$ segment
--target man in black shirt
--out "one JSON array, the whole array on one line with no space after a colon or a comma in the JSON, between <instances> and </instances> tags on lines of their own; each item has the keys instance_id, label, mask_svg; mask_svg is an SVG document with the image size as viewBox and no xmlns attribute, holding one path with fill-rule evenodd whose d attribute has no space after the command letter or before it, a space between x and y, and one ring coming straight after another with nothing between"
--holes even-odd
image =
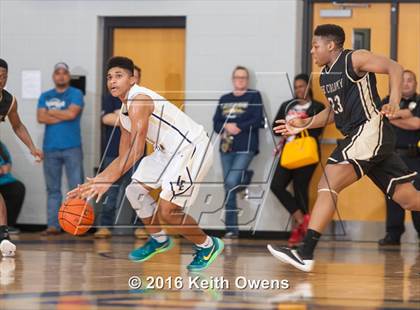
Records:
<instances>
[{"instance_id":1,"label":"man in black shirt","mask_svg":"<svg viewBox=\"0 0 420 310\"><path fill-rule=\"evenodd\" d=\"M394 118L390 120L395 132L397 138L396 145L396 152L400 155L401 159L405 162L409 169L420 173L420 157L418 143L420 140L420 97L416 92L417 82L415 73L409 70L404 70L403 77L402 96L400 104L400 109ZM388 199L387 204L386 231L386 235L383 239L379 240L379 245L399 245L401 236L405 230L404 224L405 212L399 205L392 200ZM420 212L416 211L412 211L411 213L414 226L420 237ZM420 176L418 173L413 184L420 190ZM383 105L389 102L389 97L387 97L382 101Z\"/></svg>"}]
</instances>

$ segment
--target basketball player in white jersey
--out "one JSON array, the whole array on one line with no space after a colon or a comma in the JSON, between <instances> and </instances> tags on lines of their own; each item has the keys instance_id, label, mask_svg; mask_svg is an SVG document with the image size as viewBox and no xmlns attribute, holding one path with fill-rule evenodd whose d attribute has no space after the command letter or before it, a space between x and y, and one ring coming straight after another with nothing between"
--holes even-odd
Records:
<instances>
[{"instance_id":1,"label":"basketball player in white jersey","mask_svg":"<svg viewBox=\"0 0 420 310\"><path fill-rule=\"evenodd\" d=\"M101 173L68 194L69 199L77 196L84 198L101 197L115 181L133 166L143 155L146 140L154 145L154 152L142 159L132 178L132 182L126 189L126 195L132 206L145 225L146 230L150 235L148 241L141 247L132 251L129 255L130 260L138 262L146 261L157 254L170 250L173 245L172 239L165 233L160 224L161 220L175 228L176 232L195 244L196 251L193 261L186 267L191 271L205 270L223 250L223 242L218 238L207 236L198 226L195 220L183 212L183 208L191 206L198 192L198 184L210 169L213 159L211 144L203 127L195 122L180 109L152 90L136 85L133 77L134 63L127 57L114 57L109 60L107 70L107 85L110 92L114 97L119 97L123 103L119 119L121 131L121 135L119 156ZM158 205L149 193L151 189L162 188Z\"/></svg>"},{"instance_id":2,"label":"basketball player in white jersey","mask_svg":"<svg viewBox=\"0 0 420 310\"><path fill-rule=\"evenodd\" d=\"M25 126L20 119L17 108L17 101L14 96L4 89L7 81L8 73L8 65L6 61L0 58L0 122L5 122L7 117L15 133L23 143L27 146L31 153L39 163L43 158L43 152L36 147L33 142L30 135ZM2 196L0 194L0 251L3 256L15 256L16 247L9 239L9 235L7 223L7 211L5 202Z\"/></svg>"}]
</instances>

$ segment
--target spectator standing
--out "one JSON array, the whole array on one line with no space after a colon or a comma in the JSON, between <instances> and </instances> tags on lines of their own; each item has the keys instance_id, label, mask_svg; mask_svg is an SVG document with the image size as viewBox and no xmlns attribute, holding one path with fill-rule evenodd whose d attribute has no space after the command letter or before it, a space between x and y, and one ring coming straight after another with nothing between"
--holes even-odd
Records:
<instances>
[{"instance_id":1,"label":"spectator standing","mask_svg":"<svg viewBox=\"0 0 420 310\"><path fill-rule=\"evenodd\" d=\"M238 187L242 184L245 173L254 157L258 154L259 148L259 130L263 125L264 121L263 116L263 105L261 96L259 92L248 88L249 82L249 72L247 68L242 66L237 66L233 71L232 75L233 91L222 96L219 101L213 120L214 130L221 135L220 152L224 177L225 201L225 217L226 233L225 238L237 238L239 234L236 194Z\"/></svg>"},{"instance_id":2,"label":"spectator standing","mask_svg":"<svg viewBox=\"0 0 420 310\"><path fill-rule=\"evenodd\" d=\"M419 151L420 131L420 96L416 93L417 83L417 79L415 73L409 70L405 70L403 74L402 96L400 104L400 111L398 111L394 119L390 120L396 135L396 151L409 169L418 173L413 183L417 189L420 189L420 155ZM387 206L386 227L386 234L384 238L379 241L379 245L400 245L400 239L405 230L405 210L391 199L386 199ZM420 237L420 211L411 211L413 224ZM382 103L385 104L389 102L389 96L384 99Z\"/></svg>"},{"instance_id":3,"label":"spectator standing","mask_svg":"<svg viewBox=\"0 0 420 310\"><path fill-rule=\"evenodd\" d=\"M63 167L66 173L69 188L74 188L83 182L84 177L83 168L83 161L81 131L80 125L81 115L84 104L83 94L80 90L70 86L71 77L68 65L64 62L60 62L55 65L52 77L55 87L41 94L38 103L37 118L39 123L45 124L45 128L43 144L43 149L45 154L44 165L44 174L47 191L47 207L48 227L41 235L55 235L61 232L58 220L58 211L62 201L61 183Z\"/></svg>"}]
</instances>

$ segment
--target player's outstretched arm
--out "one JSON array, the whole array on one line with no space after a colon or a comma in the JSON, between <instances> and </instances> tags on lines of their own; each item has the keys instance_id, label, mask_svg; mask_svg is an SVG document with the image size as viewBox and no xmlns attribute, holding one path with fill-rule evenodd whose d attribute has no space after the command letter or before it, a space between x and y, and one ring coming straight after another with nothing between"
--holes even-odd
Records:
<instances>
[{"instance_id":1,"label":"player's outstretched arm","mask_svg":"<svg viewBox=\"0 0 420 310\"><path fill-rule=\"evenodd\" d=\"M401 100L401 94L403 70L403 67L396 62L386 57L380 55L376 55L366 50L356 50L352 55L353 70L360 76L362 76L367 72L382 74L388 74L390 81L390 90L389 103L384 105L383 106L381 112L386 116L392 118L399 109L399 104Z\"/></svg>"},{"instance_id":2,"label":"player's outstretched arm","mask_svg":"<svg viewBox=\"0 0 420 310\"><path fill-rule=\"evenodd\" d=\"M131 130L129 132L122 128L119 151L119 156L99 174L94 178L88 178L87 182L81 185L67 194L67 198L71 198L78 197L84 199L97 197L96 201L98 202L111 185L115 182L125 173L143 156L146 140L149 118L153 111L154 105L150 97L145 95L139 95L134 98L128 113L131 123Z\"/></svg>"},{"instance_id":3,"label":"player's outstretched arm","mask_svg":"<svg viewBox=\"0 0 420 310\"><path fill-rule=\"evenodd\" d=\"M119 150L119 156L101 173L95 178L99 179L104 179L108 181L115 182L125 173L143 156L146 140L149 118L153 111L154 106L153 102L149 96L143 95L142 94L136 96L130 106L129 112L128 112L131 123L131 130L129 132L122 128Z\"/></svg>"},{"instance_id":4,"label":"player's outstretched arm","mask_svg":"<svg viewBox=\"0 0 420 310\"><path fill-rule=\"evenodd\" d=\"M154 108L154 104L151 98L146 95L141 94L136 96L130 106L129 113L128 111L131 124L131 128L130 133L123 128L119 148L118 165L112 166L112 163L109 167L116 170L110 171L110 174L117 180L124 174L143 156L145 147L149 121L149 118L152 113Z\"/></svg>"},{"instance_id":5,"label":"player's outstretched arm","mask_svg":"<svg viewBox=\"0 0 420 310\"><path fill-rule=\"evenodd\" d=\"M305 119L295 118L287 122L284 120L276 120L275 123L279 125L273 128L275 133L287 136L297 134L305 129L312 129L324 127L329 124L334 122L334 114L332 110L331 106L327 106L324 110L317 114L312 117L306 118Z\"/></svg>"},{"instance_id":6,"label":"player's outstretched arm","mask_svg":"<svg viewBox=\"0 0 420 310\"><path fill-rule=\"evenodd\" d=\"M314 116L312 121L308 128L309 129L321 128L326 126L329 124L334 122L334 113L331 106L329 104L328 106L320 112Z\"/></svg>"},{"instance_id":7,"label":"player's outstretched arm","mask_svg":"<svg viewBox=\"0 0 420 310\"><path fill-rule=\"evenodd\" d=\"M8 118L15 133L24 144L29 148L30 152L35 158L37 162L42 161L43 157L43 153L40 149L36 148L29 133L27 129L20 119L17 108L17 102L15 98L10 111L8 114Z\"/></svg>"}]
</instances>

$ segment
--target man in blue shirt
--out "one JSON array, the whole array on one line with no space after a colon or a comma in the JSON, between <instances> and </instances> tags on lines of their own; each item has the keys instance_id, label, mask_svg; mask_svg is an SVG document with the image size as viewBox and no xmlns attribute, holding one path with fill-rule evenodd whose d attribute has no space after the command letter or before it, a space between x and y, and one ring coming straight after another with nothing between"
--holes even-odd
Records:
<instances>
[{"instance_id":1,"label":"man in blue shirt","mask_svg":"<svg viewBox=\"0 0 420 310\"><path fill-rule=\"evenodd\" d=\"M248 88L249 80L249 73L246 67L239 66L234 69L232 79L234 90L220 98L215 114L213 118L214 130L221 135L220 151L224 176L225 198L225 223L227 232L224 238L236 238L239 233L237 215L238 212L236 204L236 191L239 185L243 184L243 178L253 158L259 151L259 130L263 125L264 121L263 116L263 107L261 95L257 90L252 90Z\"/></svg>"},{"instance_id":2,"label":"man in blue shirt","mask_svg":"<svg viewBox=\"0 0 420 310\"><path fill-rule=\"evenodd\" d=\"M80 122L81 114L84 104L83 95L81 91L70 86L70 82L71 78L69 68L67 64L61 62L56 64L54 68L53 79L55 88L41 94L38 103L37 118L39 123L45 124L45 129L43 145L43 149L45 154L44 167L44 172L48 195L47 200L48 227L43 233L43 235L52 235L60 233L60 227L58 221L58 211L62 202L61 183L63 165L65 169L69 188L77 187L77 185L83 183L83 160L81 142L81 133Z\"/></svg>"}]
</instances>

